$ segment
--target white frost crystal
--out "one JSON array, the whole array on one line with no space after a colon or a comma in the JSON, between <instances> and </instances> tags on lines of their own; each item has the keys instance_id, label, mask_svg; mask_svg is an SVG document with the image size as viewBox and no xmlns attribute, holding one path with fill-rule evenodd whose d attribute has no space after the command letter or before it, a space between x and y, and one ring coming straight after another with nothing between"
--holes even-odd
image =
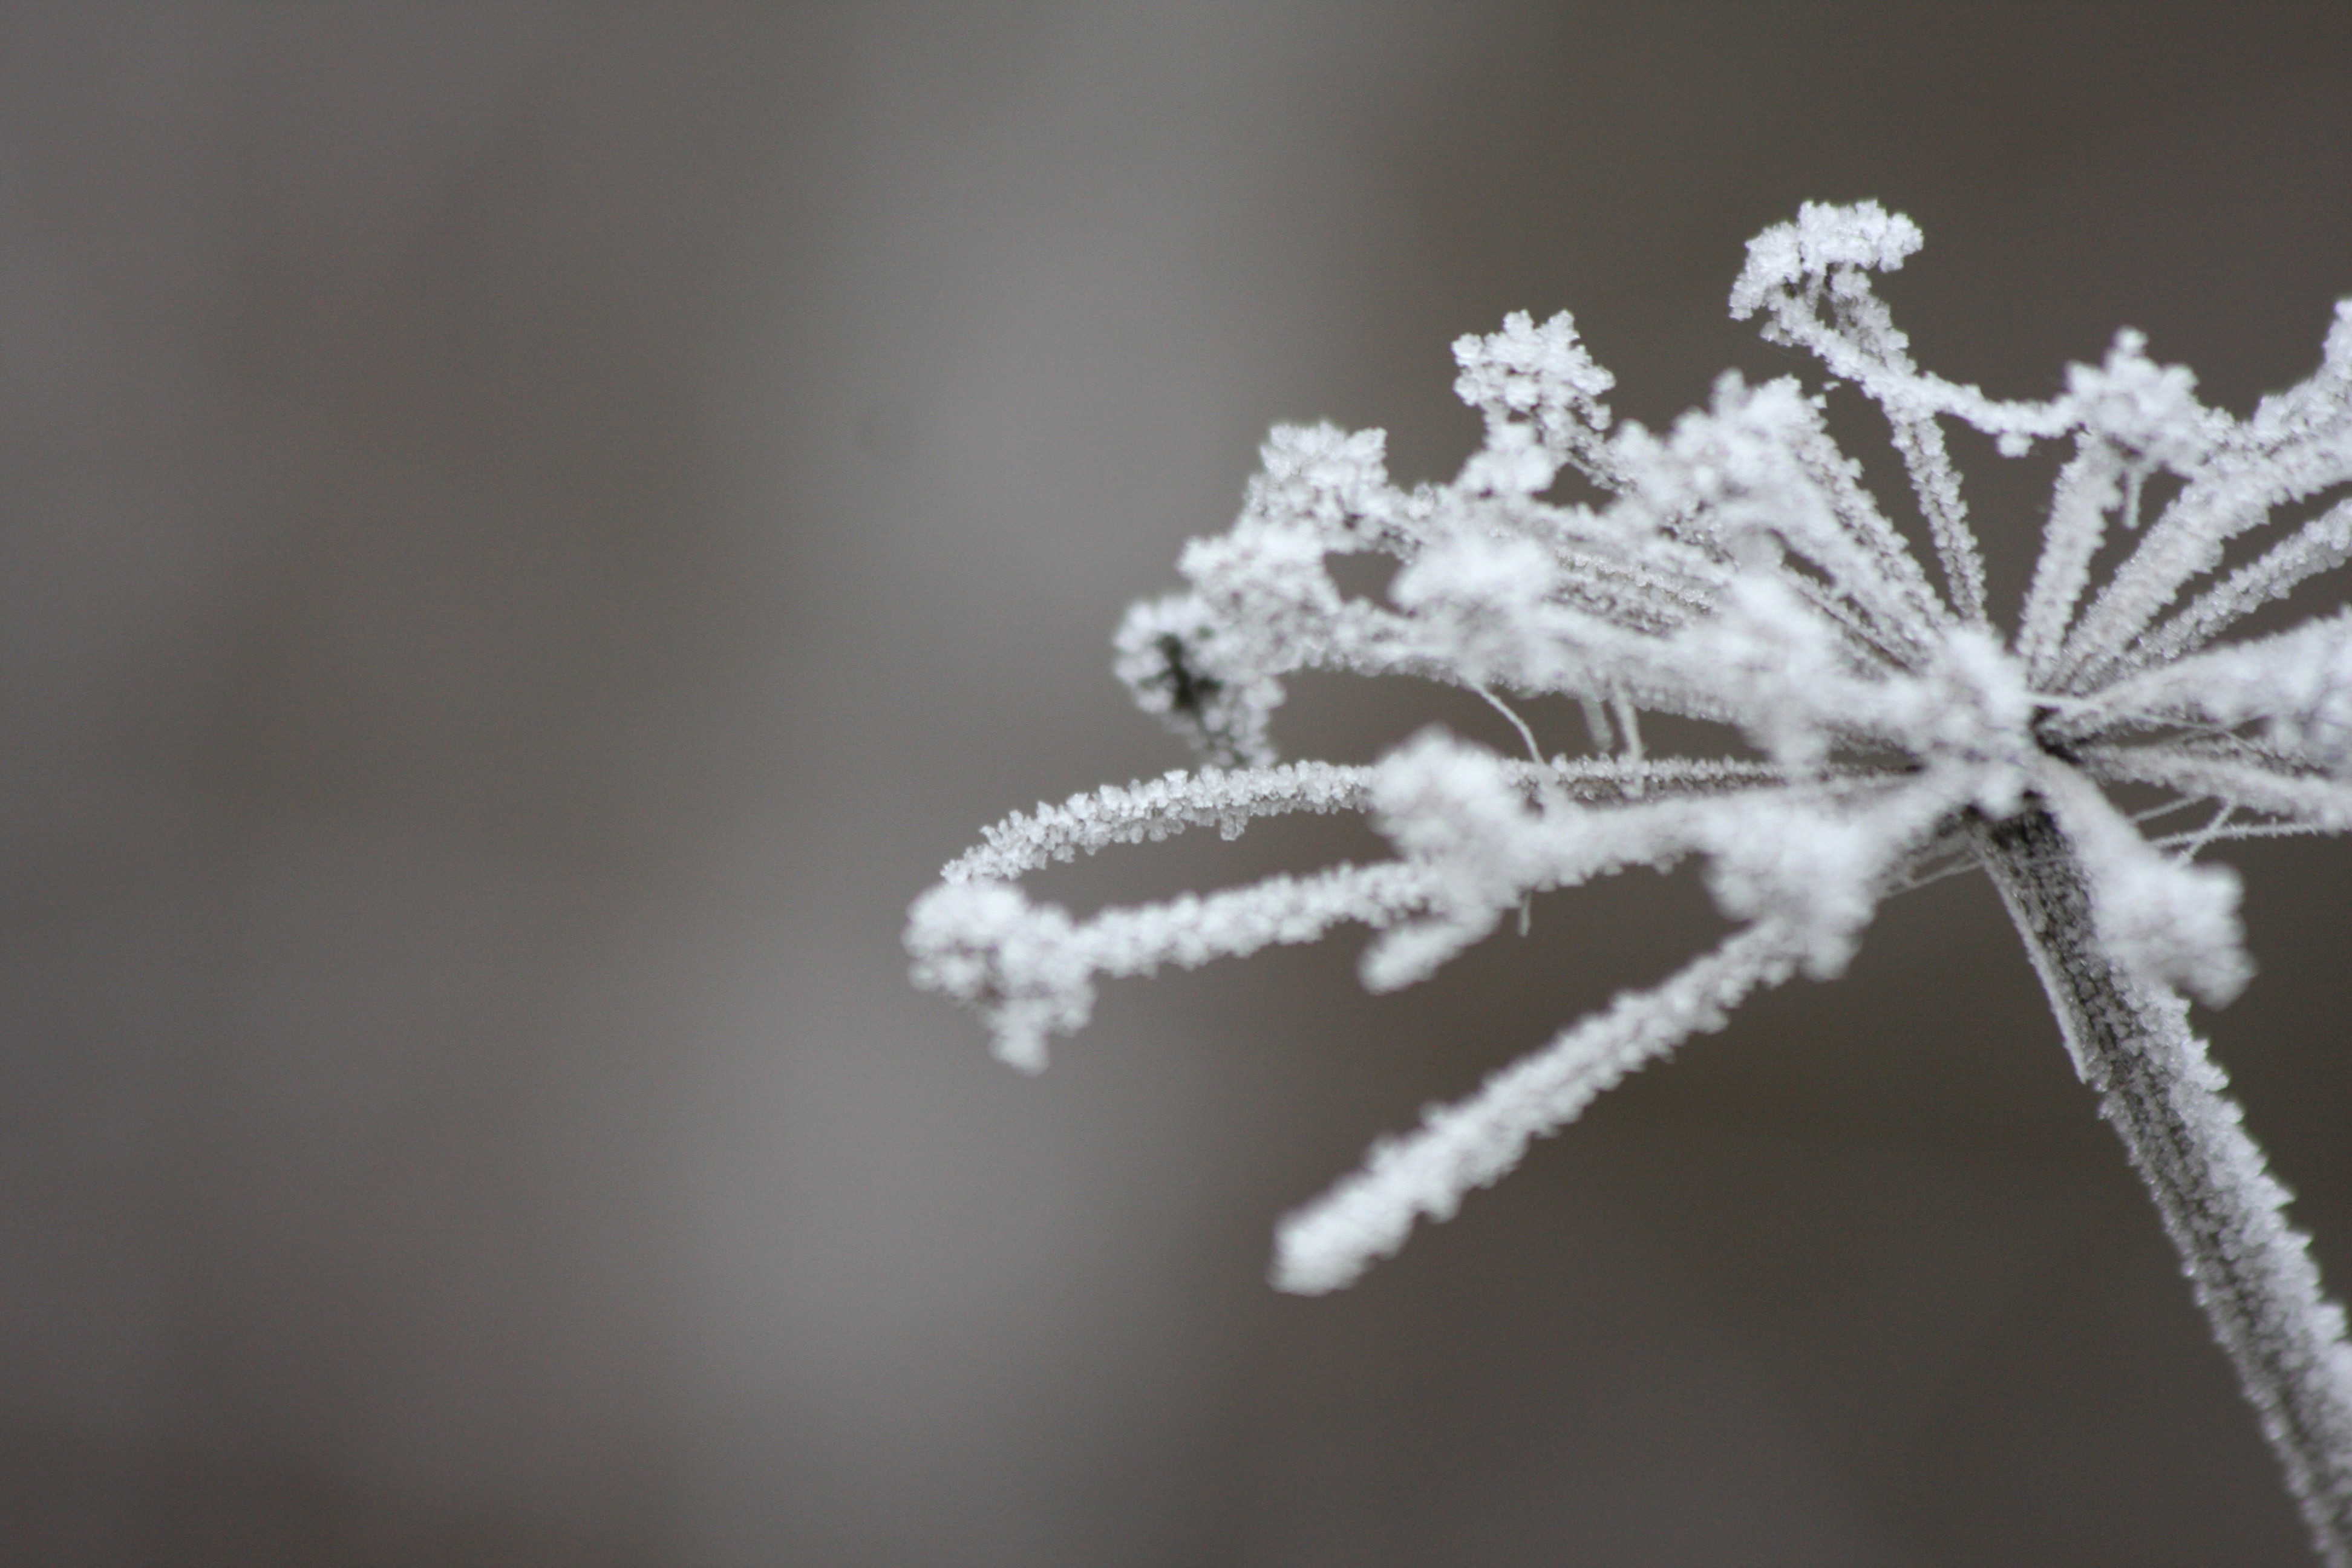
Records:
<instances>
[{"instance_id":1,"label":"white frost crystal","mask_svg":"<svg viewBox=\"0 0 2352 1568\"><path fill-rule=\"evenodd\" d=\"M1457 342L1457 393L1485 416L1485 441L1452 484L1401 489L1386 475L1381 433L1277 428L1234 528L1182 552L1190 592L1135 607L1117 637L1118 676L1211 765L1006 818L915 905L908 932L917 982L976 1005L1007 1061L1031 1070L1089 1015L1095 981L1318 938L1343 921L1374 929L1361 973L1379 991L1417 982L1544 891L1696 856L1735 933L1661 985L1618 1000L1371 1153L1361 1169L1281 1225L1274 1277L1285 1289L1330 1290L1400 1246L1417 1217L1444 1218L1611 1085L1791 974L1836 975L1880 900L1950 864L1991 869L2055 1005L2070 1050L2138 1163L2328 1562L2352 1565L2352 1352L2263 1165L2174 992L2221 1004L2246 982L2233 873L2193 859L2216 840L2352 827L2352 616L2336 614L2264 638L2216 644L2235 622L2351 556L2352 406L2352 300L2339 306L2317 374L2239 420L2198 403L2189 372L2151 361L2132 331L2047 402L2004 402L1921 371L1869 279L1919 250L1916 226L1868 203L1804 209L1752 241L1730 303L1882 408L1937 562L1932 577L1826 430L1823 398L1789 377L1751 387L1733 374L1664 435L1613 421L1601 398L1612 385L1563 314ZM1522 761L1429 732L1368 767L1275 763L1266 732L1286 676L1303 669L1412 675L1495 694L1564 694L1583 702L1600 755ZM1228 836L1270 813L1366 811L1396 857L1077 919L1014 886L1045 861L1214 824ZM2036 569L2011 636L1997 632L1942 421L1975 426L2011 456L2065 441ZM1636 717L1644 709L1735 725L1769 762L1648 756ZM1372 552L1402 563L1382 604L1341 593L1328 560ZM2203 826L2151 838L2139 823L2210 802ZM1594 506L1543 499L1564 468L1607 498ZM2224 546L2269 524L2279 536L2222 575ZM2164 809L2125 816L2107 790L2163 791ZM2091 568L2116 529L2137 534L2102 584ZM2332 500L2299 525L2273 525L2277 508Z\"/></svg>"}]
</instances>

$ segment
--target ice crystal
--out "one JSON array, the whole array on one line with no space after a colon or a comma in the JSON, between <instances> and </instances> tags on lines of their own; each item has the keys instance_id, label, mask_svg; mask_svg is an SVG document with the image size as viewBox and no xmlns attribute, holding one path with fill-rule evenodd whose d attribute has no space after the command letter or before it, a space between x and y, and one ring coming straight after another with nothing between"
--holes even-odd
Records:
<instances>
[{"instance_id":1,"label":"ice crystal","mask_svg":"<svg viewBox=\"0 0 2352 1568\"><path fill-rule=\"evenodd\" d=\"M1626 994L1370 1154L1362 1168L1280 1226L1274 1278L1288 1290L1333 1289L1400 1246L1417 1217L1444 1218L1611 1085L1792 974L1838 974L1880 900L1949 865L1990 869L2045 981L2077 1066L2127 1142L2330 1562L2352 1563L2352 1365L2342 1328L2177 994L2223 1004L2246 982L2235 875L2195 858L2216 840L2352 827L2352 617L2341 613L2259 639L2213 642L2243 617L2352 555L2352 500L2339 498L2223 574L2227 545L2352 479L2352 300L2339 305L2316 374L2239 420L2199 403L2189 371L2155 363L2132 331L2046 402L2005 402L1922 371L1870 281L1919 249L1914 224L1868 204L1805 208L1752 241L1730 305L1883 410L1935 558L1932 576L1827 430L1824 396L1787 377L1753 386L1733 373L1664 434L1612 420L1611 384L1564 313L1456 342L1457 393L1484 416L1485 440L1451 484L1400 489L1386 476L1381 433L1277 427L1234 527L1183 551L1189 592L1135 607L1118 636L1118 671L1139 702L1192 741L1207 765L1007 817L914 906L908 934L916 981L977 1006L1005 1061L1030 1070L1089 1016L1096 981L1316 939L1344 921L1374 929L1360 973L1376 991L1417 982L1544 891L1696 857L1734 933L1656 988ZM1302 669L1423 677L1486 696L1564 694L1583 703L1599 755L1522 760L1433 731L1367 767L1273 761L1267 720ZM1076 919L1014 885L1046 861L1213 824L1229 837L1260 816L1368 812L1396 857ZM2008 457L2064 442L2039 561L2011 636L1992 625L1979 552L1944 437L1947 420L1983 431ZM1735 726L1764 761L1652 757L1640 742L1644 710ZM2213 811L2200 827L2155 835L2109 797L2116 786ZM1400 561L1383 603L1343 595L1328 563L1362 552ZM1591 481L1601 505L1546 499L1563 468ZM2137 533L2102 584L2092 568L2116 529Z\"/></svg>"}]
</instances>

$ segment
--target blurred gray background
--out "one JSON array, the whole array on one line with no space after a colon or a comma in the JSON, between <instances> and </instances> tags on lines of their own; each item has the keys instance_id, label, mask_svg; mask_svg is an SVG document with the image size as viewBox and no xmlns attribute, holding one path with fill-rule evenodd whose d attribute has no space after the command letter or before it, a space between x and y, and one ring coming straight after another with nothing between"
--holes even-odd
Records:
<instances>
[{"instance_id":1,"label":"blurred gray background","mask_svg":"<svg viewBox=\"0 0 2352 1568\"><path fill-rule=\"evenodd\" d=\"M1392 1131L1623 986L1658 978L1719 925L1692 879L1641 877L1559 900L1415 993L1369 1000L1352 980L1356 939L1108 991L1097 1022L1035 1082L992 1064L976 1023L904 984L902 911L943 861L1008 809L1186 762L1109 678L1107 637L1127 601L1171 587L1181 542L1226 524L1270 421L1385 425L1400 477L1445 477L1474 441L1446 346L1513 309L1574 310L1632 417L1666 421L1725 367L1793 369L1724 313L1744 239L1808 199L1879 198L1922 222L1929 246L1887 289L1928 364L2005 395L2042 395L2129 323L2231 408L2305 374L2352 269L2352 8L2340 5L34 5L0 7L0 1561L84 1565L735 1565L2298 1564L2305 1549L2253 1426L1982 881L1951 880L1889 906L1848 979L1780 993L1635 1081L1351 1293L1299 1301L1264 1285L1270 1224ZM2352 1283L2347 850L2290 843L2239 849L2261 978L2210 1026L2338 1289ZM1361 850L1361 830L1321 825L1126 852L1039 881L1081 907ZM1417 692L1302 681L1277 734L1300 753L1366 759L1432 718L1508 744L1493 715ZM1962 447L2008 602L2021 586L2045 470Z\"/></svg>"}]
</instances>

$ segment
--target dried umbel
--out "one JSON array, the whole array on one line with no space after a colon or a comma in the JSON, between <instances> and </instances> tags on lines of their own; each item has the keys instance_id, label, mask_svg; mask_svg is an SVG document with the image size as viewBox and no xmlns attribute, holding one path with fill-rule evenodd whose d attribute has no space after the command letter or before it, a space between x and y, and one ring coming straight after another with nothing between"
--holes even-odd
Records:
<instances>
[{"instance_id":1,"label":"dried umbel","mask_svg":"<svg viewBox=\"0 0 2352 1568\"><path fill-rule=\"evenodd\" d=\"M1443 1218L1611 1085L1790 974L1838 974L1881 900L1946 869L1980 864L1993 876L2048 992L2067 1047L2141 1173L2328 1563L2352 1568L2352 1352L2273 1183L2188 1019L2183 994L2225 1003L2246 981L2234 874L2195 857L2225 838L2342 831L2352 823L2352 616L2340 612L2260 639L2216 643L2236 622L2352 555L2352 499L2281 529L2273 513L2352 482L2352 300L2338 306L2318 373L2239 420L2199 404L2189 372L2155 363L2132 331L2048 402L2001 402L1919 370L1870 281L1919 247L1910 221L1866 205L1805 209L1752 241L1730 305L1883 409L1937 558L1932 577L1827 432L1822 395L1788 378L1752 387L1732 374L1665 435L1613 421L1601 400L1612 384L1561 315L1457 342L1458 393L1485 416L1485 441L1452 484L1400 489L1385 475L1380 432L1277 428L1234 528L1183 552L1190 593L1135 607L1118 637L1118 670L1139 701L1195 743L1207 765L1005 818L914 905L908 933L917 982L976 1005L1005 1061L1030 1071L1089 1015L1096 980L1312 940L1350 921L1377 931L1360 969L1375 991L1419 981L1543 891L1696 856L1734 933L1655 988L1624 994L1397 1139L1280 1226L1274 1278L1285 1289L1330 1290L1401 1245L1417 1217ZM1287 675L1306 668L1438 679L1486 697L1563 693L1585 705L1593 755L1517 759L1432 731L1367 767L1273 761L1266 727ZM1076 919L1014 885L1047 861L1213 824L1230 837L1259 816L1365 811L1396 857ZM1995 628L1943 421L1986 432L2007 457L2064 441L2040 558L2013 633ZM1654 758L1640 742L1643 710L1730 725L1754 747L1745 758ZM1383 604L1343 595L1328 562L1367 552L1400 561ZM1543 499L1564 468L1608 498L1597 507ZM2095 592L2091 569L2112 528L2137 533ZM2266 526L2282 536L2223 573L2224 548ZM2118 785L2159 805L2126 816L2109 797ZM2150 479L2171 499L2143 519Z\"/></svg>"}]
</instances>

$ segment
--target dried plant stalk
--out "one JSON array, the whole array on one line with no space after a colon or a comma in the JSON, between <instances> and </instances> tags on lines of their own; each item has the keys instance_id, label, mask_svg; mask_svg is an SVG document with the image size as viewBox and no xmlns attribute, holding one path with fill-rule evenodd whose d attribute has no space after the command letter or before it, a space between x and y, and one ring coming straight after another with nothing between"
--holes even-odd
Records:
<instances>
[{"instance_id":1,"label":"dried plant stalk","mask_svg":"<svg viewBox=\"0 0 2352 1568\"><path fill-rule=\"evenodd\" d=\"M2185 1004L2143 984L2115 963L2099 944L2084 868L2056 821L2044 810L2032 809L1981 830L1980 857L2023 939L2074 1060L2151 1194L2218 1342L2228 1354L2328 1568L2352 1564L2352 1351L2346 1346L2344 1310L2323 1296L2305 1240L2281 1212L2289 1195L2272 1176L2203 1041L2189 1028Z\"/></svg>"}]
</instances>

